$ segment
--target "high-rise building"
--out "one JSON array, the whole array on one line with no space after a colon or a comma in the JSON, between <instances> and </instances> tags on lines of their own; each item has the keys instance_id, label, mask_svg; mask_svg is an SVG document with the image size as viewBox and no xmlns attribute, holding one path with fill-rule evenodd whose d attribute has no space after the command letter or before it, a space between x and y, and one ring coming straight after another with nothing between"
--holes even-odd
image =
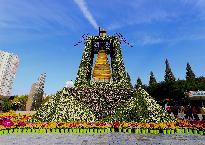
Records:
<instances>
[{"instance_id":1,"label":"high-rise building","mask_svg":"<svg viewBox=\"0 0 205 145\"><path fill-rule=\"evenodd\" d=\"M11 94L12 88L16 73L17 68L19 64L19 60L18 56L15 55L7 52L1 51L0 52L0 95L5 96L11 96Z\"/></svg>"},{"instance_id":2,"label":"high-rise building","mask_svg":"<svg viewBox=\"0 0 205 145\"><path fill-rule=\"evenodd\" d=\"M39 76L41 77L39 77L37 82L32 85L30 92L28 96L28 99L26 105L26 111L37 110L38 110L41 105L43 101L44 87L46 75L46 73L44 73Z\"/></svg>"}]
</instances>

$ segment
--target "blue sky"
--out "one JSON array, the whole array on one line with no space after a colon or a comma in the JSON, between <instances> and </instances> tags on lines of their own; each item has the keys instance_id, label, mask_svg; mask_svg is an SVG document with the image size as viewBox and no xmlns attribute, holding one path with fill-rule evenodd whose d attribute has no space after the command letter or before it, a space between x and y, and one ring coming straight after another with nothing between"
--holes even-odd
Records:
<instances>
[{"instance_id":1,"label":"blue sky","mask_svg":"<svg viewBox=\"0 0 205 145\"><path fill-rule=\"evenodd\" d=\"M20 62L13 88L13 94L25 94L29 93L31 85L35 82L41 73L47 73L45 88L46 94L52 94L63 87L68 80L75 80L82 55L84 45L82 44L76 47L74 45L81 37L85 32L94 35L99 34L97 30L98 26L105 28L110 35L120 31L126 39L135 46L131 48L124 44L122 46L125 66L131 77L133 85L136 81L137 77L141 78L143 83L148 84L150 71L153 71L158 82L163 81L164 77L165 66L164 62L166 58L168 59L174 74L176 78L185 79L185 71L187 61L191 64L193 70L197 76L205 76L205 11L205 0L106 0L101 1L91 0L0 0L0 49L6 51L11 52L19 56Z\"/></svg>"}]
</instances>

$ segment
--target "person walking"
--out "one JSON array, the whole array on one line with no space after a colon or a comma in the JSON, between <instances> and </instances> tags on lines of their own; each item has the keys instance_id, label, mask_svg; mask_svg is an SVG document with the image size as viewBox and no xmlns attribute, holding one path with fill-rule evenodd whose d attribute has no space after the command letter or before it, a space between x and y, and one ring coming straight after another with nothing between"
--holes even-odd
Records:
<instances>
[{"instance_id":1,"label":"person walking","mask_svg":"<svg viewBox=\"0 0 205 145\"><path fill-rule=\"evenodd\" d=\"M192 120L193 120L192 112L190 104L185 106L185 112L184 110L185 115L185 119Z\"/></svg>"},{"instance_id":2,"label":"person walking","mask_svg":"<svg viewBox=\"0 0 205 145\"><path fill-rule=\"evenodd\" d=\"M179 117L178 116L178 112L179 108L177 103L176 103L173 108L173 113L175 118Z\"/></svg>"},{"instance_id":3,"label":"person walking","mask_svg":"<svg viewBox=\"0 0 205 145\"><path fill-rule=\"evenodd\" d=\"M193 106L192 107L192 111L194 118L194 120L199 120L197 107L195 105Z\"/></svg>"},{"instance_id":4,"label":"person walking","mask_svg":"<svg viewBox=\"0 0 205 145\"><path fill-rule=\"evenodd\" d=\"M202 121L204 121L205 119L205 107L203 105L200 109L200 113L202 114Z\"/></svg>"}]
</instances>

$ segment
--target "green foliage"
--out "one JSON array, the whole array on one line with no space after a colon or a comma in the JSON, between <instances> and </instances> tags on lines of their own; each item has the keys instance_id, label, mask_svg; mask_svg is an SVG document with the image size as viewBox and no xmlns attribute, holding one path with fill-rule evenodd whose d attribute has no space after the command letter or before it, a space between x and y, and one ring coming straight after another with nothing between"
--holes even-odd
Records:
<instances>
[{"instance_id":1,"label":"green foliage","mask_svg":"<svg viewBox=\"0 0 205 145\"><path fill-rule=\"evenodd\" d=\"M110 41L110 50L112 74L112 80L113 85L119 85L124 88L132 88L131 83L125 70L125 66L124 64L120 46L120 43L117 37L113 36L89 36L85 44L85 47L82 58L79 68L76 80L75 81L75 86L78 87L90 87L91 85L91 81L90 83L94 54L94 43L97 41L102 41L107 40L109 43Z\"/></svg>"},{"instance_id":2,"label":"green foliage","mask_svg":"<svg viewBox=\"0 0 205 145\"><path fill-rule=\"evenodd\" d=\"M115 119L118 121L129 121L152 122L156 122L171 121L170 116L165 113L161 106L157 104L155 100L150 97L143 89L139 88L135 94L133 89L116 89L108 86L105 88L96 88L92 87L86 88L64 88L60 91L56 93L56 95L51 97L46 103L45 102L33 117L31 121L35 122L54 121L60 122L69 121L114 121Z\"/></svg>"},{"instance_id":3,"label":"green foliage","mask_svg":"<svg viewBox=\"0 0 205 145\"><path fill-rule=\"evenodd\" d=\"M165 99L165 98L169 98L173 100L175 100L181 104L188 101L185 95L185 92L192 91L199 91L197 90L204 91L205 89L205 77L200 77L198 78L197 78L189 80L178 80L174 82L161 82L154 85L149 85L147 88L147 90L152 97L156 99L154 100L161 101Z\"/></svg>"},{"instance_id":4,"label":"green foliage","mask_svg":"<svg viewBox=\"0 0 205 145\"><path fill-rule=\"evenodd\" d=\"M165 72L165 82L171 82L175 81L175 78L171 70L168 60L166 58L165 63L166 67Z\"/></svg>"},{"instance_id":5,"label":"green foliage","mask_svg":"<svg viewBox=\"0 0 205 145\"><path fill-rule=\"evenodd\" d=\"M157 82L154 75L152 71L150 72L150 76L149 85L151 86L157 84Z\"/></svg>"},{"instance_id":6,"label":"green foliage","mask_svg":"<svg viewBox=\"0 0 205 145\"><path fill-rule=\"evenodd\" d=\"M51 96L45 96L47 97L43 98L42 104L44 104L49 101L49 100Z\"/></svg>"},{"instance_id":7,"label":"green foliage","mask_svg":"<svg viewBox=\"0 0 205 145\"><path fill-rule=\"evenodd\" d=\"M140 78L138 77L137 81L136 82L135 88L138 89L140 87L142 87L142 82Z\"/></svg>"},{"instance_id":8,"label":"green foliage","mask_svg":"<svg viewBox=\"0 0 205 145\"><path fill-rule=\"evenodd\" d=\"M2 102L3 100L2 107L2 111L5 112L10 112L8 111L12 110L12 104L11 100L10 100L7 98L3 98Z\"/></svg>"},{"instance_id":9,"label":"green foliage","mask_svg":"<svg viewBox=\"0 0 205 145\"><path fill-rule=\"evenodd\" d=\"M117 119L118 121L133 122L172 122L176 120L173 118L168 114L166 112L150 95L143 89L139 88L132 98L123 104L117 109Z\"/></svg>"},{"instance_id":10,"label":"green foliage","mask_svg":"<svg viewBox=\"0 0 205 145\"><path fill-rule=\"evenodd\" d=\"M193 72L191 67L189 63L187 63L186 70L186 80L191 80L195 79L195 75L194 72Z\"/></svg>"},{"instance_id":11,"label":"green foliage","mask_svg":"<svg viewBox=\"0 0 205 145\"><path fill-rule=\"evenodd\" d=\"M64 89L58 92L53 96L46 102L44 103L36 113L36 114L32 116L32 122L37 122L41 121L42 122L46 121L47 122L59 122L78 121L87 121L87 122L96 120L94 115L92 111L80 101L79 100L77 97L71 96L75 94L70 94L70 92L66 89L64 87Z\"/></svg>"}]
</instances>

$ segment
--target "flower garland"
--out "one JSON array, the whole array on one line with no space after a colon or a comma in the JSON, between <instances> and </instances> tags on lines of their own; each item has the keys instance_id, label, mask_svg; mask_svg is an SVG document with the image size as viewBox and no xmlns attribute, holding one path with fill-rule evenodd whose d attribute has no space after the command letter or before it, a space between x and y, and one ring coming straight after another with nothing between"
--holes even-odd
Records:
<instances>
[{"instance_id":1,"label":"flower garland","mask_svg":"<svg viewBox=\"0 0 205 145\"><path fill-rule=\"evenodd\" d=\"M111 44L110 47L110 52L112 68L112 77L113 81L111 84L111 85L116 86L120 88L130 88L132 87L129 79L125 70L125 68L122 55L120 46L120 42L117 37L113 36L89 36L86 41L85 44L84 52L82 58L77 75L75 83L76 88L77 87L90 87L92 82L90 84L91 77L92 67L94 56L94 45L95 41L101 41L105 40L109 42ZM103 85L105 84L100 84Z\"/></svg>"}]
</instances>

